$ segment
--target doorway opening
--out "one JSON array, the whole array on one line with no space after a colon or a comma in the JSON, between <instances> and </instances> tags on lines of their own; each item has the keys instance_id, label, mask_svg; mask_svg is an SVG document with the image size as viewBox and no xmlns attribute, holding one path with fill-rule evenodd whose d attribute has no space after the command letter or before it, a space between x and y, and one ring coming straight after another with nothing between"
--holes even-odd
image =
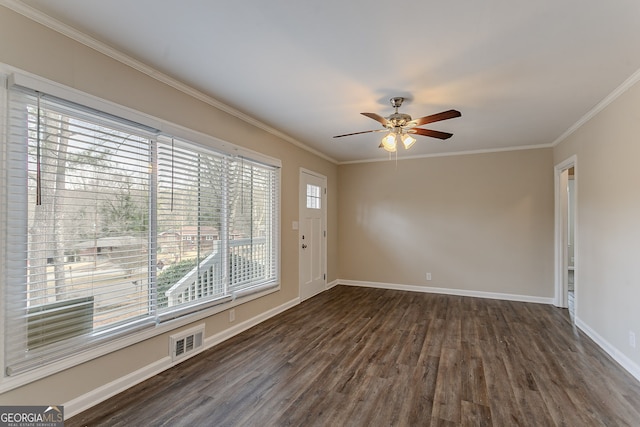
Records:
<instances>
[{"instance_id":1,"label":"doorway opening","mask_svg":"<svg viewBox=\"0 0 640 427\"><path fill-rule=\"evenodd\" d=\"M555 241L555 251L556 255L555 266L555 305L559 307L568 308L572 321L575 321L575 316L578 298L577 277L576 237L577 185L577 159L575 155L555 167L555 201L556 207L555 222L556 226Z\"/></svg>"}]
</instances>

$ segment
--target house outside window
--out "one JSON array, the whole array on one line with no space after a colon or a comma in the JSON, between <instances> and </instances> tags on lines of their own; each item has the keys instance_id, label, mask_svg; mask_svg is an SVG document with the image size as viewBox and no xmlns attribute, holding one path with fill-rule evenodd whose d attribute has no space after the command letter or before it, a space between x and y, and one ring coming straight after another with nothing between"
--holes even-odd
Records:
<instances>
[{"instance_id":1,"label":"house outside window","mask_svg":"<svg viewBox=\"0 0 640 427\"><path fill-rule=\"evenodd\" d=\"M5 264L2 293L7 296L3 311L7 332L4 338L5 375L15 375L144 328L246 295L278 285L279 165L231 155L137 123L16 84L8 92L9 137L2 158L2 209Z\"/></svg>"}]
</instances>

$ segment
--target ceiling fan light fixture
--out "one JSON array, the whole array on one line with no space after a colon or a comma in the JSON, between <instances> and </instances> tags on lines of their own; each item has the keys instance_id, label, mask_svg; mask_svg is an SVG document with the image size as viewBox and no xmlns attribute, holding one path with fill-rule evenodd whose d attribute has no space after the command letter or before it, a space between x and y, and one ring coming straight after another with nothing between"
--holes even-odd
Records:
<instances>
[{"instance_id":1,"label":"ceiling fan light fixture","mask_svg":"<svg viewBox=\"0 0 640 427\"><path fill-rule=\"evenodd\" d=\"M401 141L406 151L416 143L416 138L412 135L420 135L445 140L453 136L453 134L419 127L426 124L438 122L458 117L462 115L459 111L453 109L415 119L409 115L397 111L405 99L402 97L391 98L391 105L395 108L395 112L387 117L384 117L376 113L364 112L360 114L374 120L382 125L383 129L370 130L337 135L332 138L337 138L375 132L386 132L380 143L379 147L390 153L396 152Z\"/></svg>"},{"instance_id":2,"label":"ceiling fan light fixture","mask_svg":"<svg viewBox=\"0 0 640 427\"><path fill-rule=\"evenodd\" d=\"M396 150L396 137L395 133L391 132L390 132L382 138L382 146L386 151L391 152L395 152Z\"/></svg>"},{"instance_id":3,"label":"ceiling fan light fixture","mask_svg":"<svg viewBox=\"0 0 640 427\"><path fill-rule=\"evenodd\" d=\"M417 140L410 135L408 134L403 134L401 137L402 142L406 150L407 149L408 150L416 141Z\"/></svg>"}]
</instances>

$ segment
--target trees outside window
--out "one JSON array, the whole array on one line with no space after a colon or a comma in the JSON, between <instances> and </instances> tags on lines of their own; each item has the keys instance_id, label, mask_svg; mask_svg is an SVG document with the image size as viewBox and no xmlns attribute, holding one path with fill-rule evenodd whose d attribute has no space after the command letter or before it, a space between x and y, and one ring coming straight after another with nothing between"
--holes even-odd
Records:
<instances>
[{"instance_id":1,"label":"trees outside window","mask_svg":"<svg viewBox=\"0 0 640 427\"><path fill-rule=\"evenodd\" d=\"M91 109L19 87L10 91L10 129L9 152L16 154L7 160L7 203L4 213L16 227L9 229L7 242L18 242L9 251L6 292L10 297L5 310L6 323L14 332L5 338L7 372L17 372L35 365L34 353L42 360L62 358L69 349L87 348L93 343L157 323L177 309L192 308L198 311L198 304L224 303L237 290L260 289L277 283L277 210L278 168L218 152ZM40 335L40 339L25 340L24 336ZM56 310L65 316L48 315Z\"/></svg>"}]
</instances>

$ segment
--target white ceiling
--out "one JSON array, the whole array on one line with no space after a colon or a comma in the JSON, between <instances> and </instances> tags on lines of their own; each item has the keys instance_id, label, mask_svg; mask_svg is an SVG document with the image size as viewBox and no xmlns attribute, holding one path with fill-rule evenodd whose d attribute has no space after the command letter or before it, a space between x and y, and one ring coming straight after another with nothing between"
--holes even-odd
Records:
<instances>
[{"instance_id":1,"label":"white ceiling","mask_svg":"<svg viewBox=\"0 0 640 427\"><path fill-rule=\"evenodd\" d=\"M463 117L423 126L455 134L446 142L422 136L410 151L399 150L398 157L550 145L640 68L640 0L523 0L443 1L427 0L324 0L320 1L264 0L219 1L193 0L23 0L27 4L285 134L339 162L387 158L387 153L378 148L380 133L333 139L333 135L380 128L378 123L358 113L371 111L387 117L393 110L388 99L396 95L409 98L400 110L416 118L453 108L462 111Z\"/></svg>"}]
</instances>

